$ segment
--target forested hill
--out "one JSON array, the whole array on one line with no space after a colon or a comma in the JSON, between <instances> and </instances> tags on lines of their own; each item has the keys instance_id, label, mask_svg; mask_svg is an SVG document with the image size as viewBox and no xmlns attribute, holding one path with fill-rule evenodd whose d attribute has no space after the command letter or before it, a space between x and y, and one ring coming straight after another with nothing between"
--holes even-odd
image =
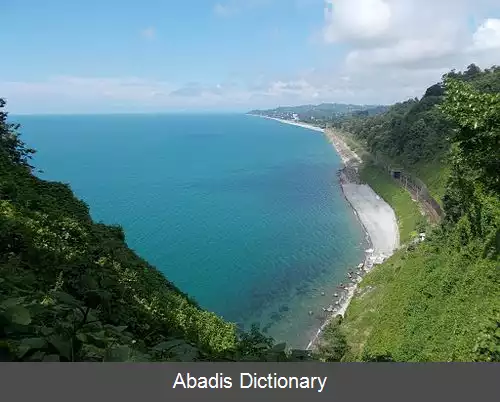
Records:
<instances>
[{"instance_id":1,"label":"forested hill","mask_svg":"<svg viewBox=\"0 0 500 402\"><path fill-rule=\"evenodd\" d=\"M254 330L249 333L238 333L234 325L203 309L166 279L162 274L127 247L123 230L119 227L93 223L87 205L76 198L66 184L41 180L34 175L30 160L33 151L21 141L17 125L8 123L4 100L0 99L0 361L126 361L261 360L304 360L309 355L300 351L286 352L283 344L273 348L272 342Z\"/></svg>"},{"instance_id":2,"label":"forested hill","mask_svg":"<svg viewBox=\"0 0 500 402\"><path fill-rule=\"evenodd\" d=\"M389 259L366 276L350 306L342 324L328 330L324 344L336 343L339 335L347 337L348 348L342 360L388 361L500 361L500 67L495 67L482 71L472 64L464 73L451 72L443 77L443 81L429 88L420 100L414 99L392 106L387 113L375 117L339 119L335 124L366 144L370 152L416 170L433 166L435 176L446 176L442 183L442 200L445 216L442 223L428 234L424 242L406 244Z\"/></svg>"},{"instance_id":3,"label":"forested hill","mask_svg":"<svg viewBox=\"0 0 500 402\"><path fill-rule=\"evenodd\" d=\"M398 165L405 168L426 182L436 199L441 200L444 194L448 163L447 158L456 124L445 116L437 105L442 104L445 94L443 82L448 78L455 79L468 83L481 92L490 93L500 93L500 67L495 66L483 71L472 63L465 72L458 72L452 71L443 77L443 81L435 84L428 88L420 99L410 99L393 105L384 113L371 116L364 116L359 114L337 116L328 123L333 126L353 135L368 149L372 156L393 165Z\"/></svg>"},{"instance_id":4,"label":"forested hill","mask_svg":"<svg viewBox=\"0 0 500 402\"><path fill-rule=\"evenodd\" d=\"M375 105L359 105L349 104L327 103L316 105L307 105L283 107L279 107L274 109L264 110L253 110L248 113L250 114L285 119L293 119L294 117L302 121L316 122L316 124L320 124L341 115L351 115L355 114L370 115L378 114L387 110L387 106Z\"/></svg>"}]
</instances>

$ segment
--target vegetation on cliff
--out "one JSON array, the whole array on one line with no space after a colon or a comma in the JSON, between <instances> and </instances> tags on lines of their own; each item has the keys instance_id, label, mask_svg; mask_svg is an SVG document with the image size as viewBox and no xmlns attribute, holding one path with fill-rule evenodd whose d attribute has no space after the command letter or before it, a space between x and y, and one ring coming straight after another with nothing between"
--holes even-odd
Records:
<instances>
[{"instance_id":1,"label":"vegetation on cliff","mask_svg":"<svg viewBox=\"0 0 500 402\"><path fill-rule=\"evenodd\" d=\"M447 155L448 175L442 198L445 214L445 218L440 226L431 232L423 243L406 245L385 263L377 267L365 277L342 322L334 332L346 337L347 345L342 360L385 361L500 361L500 175L500 68L482 71L472 66L464 73L451 73L445 76L443 82L428 89L426 96L440 96L439 101L426 101L434 104L423 115L438 121L444 132L429 130L413 130L414 125L422 125L425 119L408 119L415 107L419 109L420 101L407 103L406 117L397 117L393 114L401 108L399 104L386 115L355 123L364 130L368 144L393 158L408 157L414 164L435 162L435 156L428 152L434 147ZM414 133L414 138L398 142L398 133ZM383 121L384 127L370 125Z\"/></svg>"},{"instance_id":2,"label":"vegetation on cliff","mask_svg":"<svg viewBox=\"0 0 500 402\"><path fill-rule=\"evenodd\" d=\"M471 63L465 72L458 72L452 71L443 77L443 81L435 84L428 88L420 99L412 99L394 104L384 113L371 116L355 115L344 115L333 119L329 124L353 136L355 141L363 145L374 158L388 165L399 166L404 168L424 181L435 199L441 202L446 188L446 183L449 171L449 153L452 140L457 125L455 121L448 119L439 106L444 101L445 95L444 80L453 79L468 83L479 91L487 93L500 93L500 67L495 66L489 69L483 70Z\"/></svg>"}]
</instances>

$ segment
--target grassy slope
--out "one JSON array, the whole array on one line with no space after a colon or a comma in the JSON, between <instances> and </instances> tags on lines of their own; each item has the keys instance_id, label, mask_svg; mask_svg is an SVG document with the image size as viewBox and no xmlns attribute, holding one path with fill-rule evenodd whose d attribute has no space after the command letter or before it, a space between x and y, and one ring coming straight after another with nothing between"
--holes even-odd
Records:
<instances>
[{"instance_id":1,"label":"grassy slope","mask_svg":"<svg viewBox=\"0 0 500 402\"><path fill-rule=\"evenodd\" d=\"M342 328L349 346L349 351L343 360L358 361L369 356L373 357L390 355L394 361L472 361L475 357L474 346L492 317L500 310L500 281L498 263L485 259L477 259L471 264L471 258L474 254L474 247L479 248L480 244L469 245L466 249L455 248L435 234L436 240L419 245L415 250L402 249L386 262L367 275L360 285L359 292L349 306ZM406 191L393 181L385 171L371 164L366 164L360 172L361 179L366 182L393 207L398 218L402 243L410 240L412 233L421 222L422 218L418 206ZM432 196L441 204L449 168L443 161L414 166L412 170L427 185ZM349 136L344 136L346 143L359 154L369 156L362 145Z\"/></svg>"},{"instance_id":2,"label":"grassy slope","mask_svg":"<svg viewBox=\"0 0 500 402\"><path fill-rule=\"evenodd\" d=\"M431 242L422 244L413 252L401 250L385 263L378 267L364 279L360 287L361 294L353 300L347 312L343 326L351 350L345 360L361 360L363 352L372 356L391 355L395 361L470 361L474 359L474 347L489 319L500 311L500 281L497 262L484 259L471 260L470 256L479 244L471 245L461 250L448 246L442 238Z\"/></svg>"},{"instance_id":3,"label":"grassy slope","mask_svg":"<svg viewBox=\"0 0 500 402\"><path fill-rule=\"evenodd\" d=\"M436 160L430 163L422 163L413 167L412 172L425 183L432 197L442 206L442 201L445 191L446 182L450 169L446 162L440 160Z\"/></svg>"},{"instance_id":4,"label":"grassy slope","mask_svg":"<svg viewBox=\"0 0 500 402\"><path fill-rule=\"evenodd\" d=\"M481 247L481 243L473 243L464 248L453 246L449 241L436 234L413 250L402 249L386 262L369 273L360 285L359 293L351 302L342 326L348 341L350 351L344 359L350 361L362 360L364 354L375 356L391 355L395 361L471 361L474 357L473 347L488 321L483 317L493 317L500 308L500 280L498 262L475 257ZM421 217L417 207L407 192L400 187L383 171L368 164L361 172L361 177L393 207L398 217L402 242L407 240ZM428 177L439 177L438 170L435 165L419 172L429 172ZM429 188L440 188L441 184L435 185L429 184Z\"/></svg>"},{"instance_id":5,"label":"grassy slope","mask_svg":"<svg viewBox=\"0 0 500 402\"><path fill-rule=\"evenodd\" d=\"M402 243L409 241L419 225L420 227L424 220L417 204L412 199L409 193L394 181L386 171L367 162L360 171L360 178L372 187L377 194L378 194L392 206L397 216L400 234L400 239ZM420 169L416 167L415 170L423 174L421 179L428 185L432 195L444 193L445 176L443 173L443 164L436 163L433 167L424 166ZM353 136L346 133L341 133L345 143L364 160L368 161L372 159L371 155L366 151L366 147L359 141L353 138Z\"/></svg>"}]
</instances>

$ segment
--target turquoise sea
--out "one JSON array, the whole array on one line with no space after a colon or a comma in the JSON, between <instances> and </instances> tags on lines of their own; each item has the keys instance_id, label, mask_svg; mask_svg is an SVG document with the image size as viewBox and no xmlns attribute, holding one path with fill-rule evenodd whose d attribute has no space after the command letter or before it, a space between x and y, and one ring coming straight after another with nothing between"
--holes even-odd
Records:
<instances>
[{"instance_id":1,"label":"turquoise sea","mask_svg":"<svg viewBox=\"0 0 500 402\"><path fill-rule=\"evenodd\" d=\"M150 115L11 116L11 120L21 123L24 141L38 150L34 160L42 178L70 183L74 193L88 203L94 220L123 225L129 246L164 273L174 283L197 300L203 307L247 328L255 321L268 334L295 347L304 347L325 317L321 307L331 305L336 286L346 278L346 272L362 260L365 234L342 195L336 175L341 160L322 134L311 130L246 115L213 115Z\"/></svg>"}]
</instances>

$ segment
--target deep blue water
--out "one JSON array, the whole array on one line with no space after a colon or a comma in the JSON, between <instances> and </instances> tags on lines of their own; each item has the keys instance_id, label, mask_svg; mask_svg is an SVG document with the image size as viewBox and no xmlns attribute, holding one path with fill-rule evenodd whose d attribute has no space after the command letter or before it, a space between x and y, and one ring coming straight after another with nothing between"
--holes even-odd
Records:
<instances>
[{"instance_id":1,"label":"deep blue water","mask_svg":"<svg viewBox=\"0 0 500 402\"><path fill-rule=\"evenodd\" d=\"M204 307L247 327L257 321L267 333L296 346L306 346L309 335L320 323L322 306L329 304L336 285L344 279L346 271L362 259L364 234L343 197L335 175L341 161L321 133L264 119L241 115L97 115L93 116L15 116L11 119L21 123L24 140L38 151L34 160L36 167L43 170L42 178L70 183L75 193L89 204L93 218L106 223L118 223L124 227L128 244Z\"/></svg>"}]
</instances>

